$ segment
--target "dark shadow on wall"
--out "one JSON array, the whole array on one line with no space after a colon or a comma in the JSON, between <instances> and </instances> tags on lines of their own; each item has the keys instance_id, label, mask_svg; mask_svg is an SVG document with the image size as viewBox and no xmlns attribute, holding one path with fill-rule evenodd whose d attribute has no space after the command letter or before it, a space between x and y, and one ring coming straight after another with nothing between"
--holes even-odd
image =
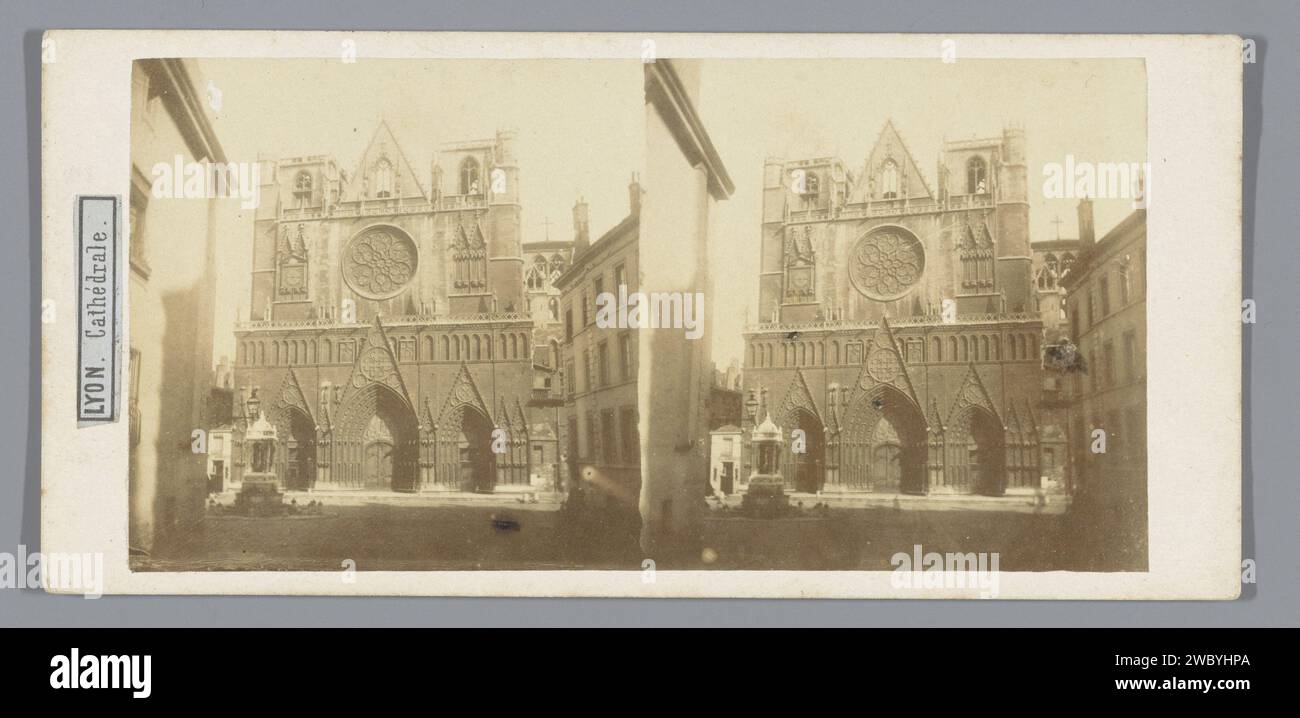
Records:
<instances>
[{"instance_id":1,"label":"dark shadow on wall","mask_svg":"<svg viewBox=\"0 0 1300 718\"><path fill-rule=\"evenodd\" d=\"M153 395L159 400L158 435L153 441L143 437L137 450L156 452L156 476L143 476L133 471L130 488L132 498L152 482L155 489L148 516L132 516L131 545L156 553L167 552L198 538L202 522L206 489L206 454L195 454L191 448L192 430L208 428L197 425L202 421L201 400L210 390L208 374L199 362L211 354L210 342L207 352L197 351L198 332L203 324L195 321L201 311L211 310L202 299L198 282L190 288L165 294L162 299L163 324L162 341L156 346L146 346L133 341L131 346L144 356L150 352L158 353L160 370L156 385L140 385L140 397ZM130 505L135 512L138 506L133 500Z\"/></svg>"}]
</instances>

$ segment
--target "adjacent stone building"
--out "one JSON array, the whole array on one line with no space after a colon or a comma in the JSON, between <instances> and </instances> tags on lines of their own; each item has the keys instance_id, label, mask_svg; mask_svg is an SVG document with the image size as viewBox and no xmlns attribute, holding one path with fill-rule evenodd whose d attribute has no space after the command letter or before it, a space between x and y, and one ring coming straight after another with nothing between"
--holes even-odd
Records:
<instances>
[{"instance_id":1,"label":"adjacent stone building","mask_svg":"<svg viewBox=\"0 0 1300 718\"><path fill-rule=\"evenodd\" d=\"M1081 252L1070 272L1063 278L1070 334L1084 371L1070 372L1069 446L1076 495L1096 512L1118 538L1115 544L1145 560L1147 506L1146 377L1146 210L1135 210L1102 238L1094 241L1091 202L1080 203Z\"/></svg>"},{"instance_id":2,"label":"adjacent stone building","mask_svg":"<svg viewBox=\"0 0 1300 718\"><path fill-rule=\"evenodd\" d=\"M630 212L627 217L593 243L590 238L588 205L581 200L574 206L574 238L572 264L552 281L560 293L563 330L560 358L563 373L565 454L570 472L568 490L583 494L586 507L634 518L641 485L641 461L637 388L638 354L638 329L624 326L600 326L597 322L597 306L601 296L626 297L639 291L639 234L642 189L635 177L629 187Z\"/></svg>"}]
</instances>

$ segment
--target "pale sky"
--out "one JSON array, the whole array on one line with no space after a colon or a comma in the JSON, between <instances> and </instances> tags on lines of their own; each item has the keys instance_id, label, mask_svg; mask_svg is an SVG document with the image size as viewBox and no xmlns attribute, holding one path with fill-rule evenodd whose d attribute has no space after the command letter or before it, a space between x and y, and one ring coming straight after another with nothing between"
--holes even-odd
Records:
<instances>
[{"instance_id":1,"label":"pale sky","mask_svg":"<svg viewBox=\"0 0 1300 718\"><path fill-rule=\"evenodd\" d=\"M499 128L516 130L524 242L540 241L549 238L572 238L572 206L580 194L589 202L593 239L622 220L629 211L627 186L633 173L644 168L644 108L642 62L636 60L380 60L360 58L353 64L337 60L205 59L197 61L206 94L208 81L220 92L220 109L213 111L215 129L230 162L315 154L330 154L351 176L381 117L387 121L427 193L430 187L430 159L441 143L492 137ZM222 237L218 249L218 299L214 360L234 354L233 327L237 311L248 314L252 235L252 211L240 211L230 235Z\"/></svg>"},{"instance_id":2,"label":"pale sky","mask_svg":"<svg viewBox=\"0 0 1300 718\"><path fill-rule=\"evenodd\" d=\"M857 176L886 121L891 118L931 189L936 186L935 167L943 141L998 136L1009 123L1026 129L1031 241L1056 239L1059 215L1061 238L1077 238L1076 199L1046 199L1042 191L1044 162L1064 163L1067 154L1089 162L1146 162L1146 73L1141 59L1031 60L960 60L947 65L936 58L899 60L702 60L699 108L702 120L737 188L731 199L717 204L711 224L710 264L727 270L714 272L713 355L720 368L741 355L744 319L756 320L763 160L768 156L795 159L829 156L840 157ZM1131 200L1098 200L1094 205L1098 238L1132 211ZM1158 169L1151 182L1158 189Z\"/></svg>"}]
</instances>

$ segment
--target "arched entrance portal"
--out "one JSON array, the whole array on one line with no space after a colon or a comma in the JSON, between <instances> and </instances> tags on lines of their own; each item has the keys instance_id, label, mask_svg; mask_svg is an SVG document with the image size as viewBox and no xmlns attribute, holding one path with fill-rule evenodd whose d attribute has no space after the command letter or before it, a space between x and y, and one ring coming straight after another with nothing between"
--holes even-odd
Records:
<instances>
[{"instance_id":1,"label":"arched entrance portal","mask_svg":"<svg viewBox=\"0 0 1300 718\"><path fill-rule=\"evenodd\" d=\"M900 492L902 483L902 445L897 432L887 418L882 416L876 426L872 436L873 453L871 470L874 490L888 492Z\"/></svg>"},{"instance_id":2,"label":"arched entrance portal","mask_svg":"<svg viewBox=\"0 0 1300 718\"><path fill-rule=\"evenodd\" d=\"M295 408L291 408L288 413L288 432L285 438L284 457L284 485L287 490L308 490L314 485L316 476L316 432L314 424L306 414Z\"/></svg>"},{"instance_id":3,"label":"arched entrance portal","mask_svg":"<svg viewBox=\"0 0 1300 718\"><path fill-rule=\"evenodd\" d=\"M469 407L464 407L461 419L461 430L458 438L460 457L460 483L475 492L492 493L496 482L496 461L492 448L494 427L490 420L479 410Z\"/></svg>"},{"instance_id":4,"label":"arched entrance portal","mask_svg":"<svg viewBox=\"0 0 1300 718\"><path fill-rule=\"evenodd\" d=\"M334 443L335 461L335 482L345 487L372 490L413 491L417 489L417 463L416 458L418 431L414 413L404 399L391 389L381 384L370 384L352 396L342 412Z\"/></svg>"},{"instance_id":5,"label":"arched entrance portal","mask_svg":"<svg viewBox=\"0 0 1300 718\"><path fill-rule=\"evenodd\" d=\"M846 410L843 430L839 444L839 481L848 489L889 493L925 493L926 424L919 408L907 395L889 385L878 385L870 391L859 394Z\"/></svg>"},{"instance_id":6,"label":"arched entrance portal","mask_svg":"<svg viewBox=\"0 0 1300 718\"><path fill-rule=\"evenodd\" d=\"M974 493L998 496L1004 492L1005 452L1002 427L996 416L986 409L979 407L972 407L960 415L948 428L946 435L947 446L945 488L953 493Z\"/></svg>"},{"instance_id":7,"label":"arched entrance portal","mask_svg":"<svg viewBox=\"0 0 1300 718\"><path fill-rule=\"evenodd\" d=\"M362 469L363 485L368 488L376 488L389 489L393 488L393 476L395 447L391 429L388 424L379 414L373 415L363 435L363 458Z\"/></svg>"},{"instance_id":8,"label":"arched entrance portal","mask_svg":"<svg viewBox=\"0 0 1300 718\"><path fill-rule=\"evenodd\" d=\"M798 492L815 493L823 488L825 480L825 442L824 431L821 421L804 409L797 409L787 422L790 426L784 427L789 450L783 452L783 473L787 486ZM802 452L796 451L799 447L794 434L795 430L802 430Z\"/></svg>"}]
</instances>

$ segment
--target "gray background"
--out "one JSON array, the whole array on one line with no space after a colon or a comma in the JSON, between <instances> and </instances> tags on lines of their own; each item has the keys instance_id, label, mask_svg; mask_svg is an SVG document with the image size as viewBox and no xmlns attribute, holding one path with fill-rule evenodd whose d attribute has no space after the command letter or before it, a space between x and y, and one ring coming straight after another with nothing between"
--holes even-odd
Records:
<instances>
[{"instance_id":1,"label":"gray background","mask_svg":"<svg viewBox=\"0 0 1300 718\"><path fill-rule=\"evenodd\" d=\"M1299 483L1291 464L1298 444L1293 353L1297 351L1295 269L1300 263L1295 224L1300 145L1290 133L1296 125L1296 77L1300 75L1300 7L1287 0L1272 2L919 2L768 0L747 3L652 0L627 5L612 2L434 1L336 3L227 0L222 2L0 2L0 93L0 157L5 168L0 214L5 220L0 250L0 334L0 459L8 470L0 476L0 552L39 547L40 247L39 32L51 28L355 29L389 30L889 32L984 33L1236 33L1257 41L1257 63L1245 66L1244 227L1244 293L1258 302L1258 322L1244 333L1244 557L1257 559L1258 579L1236 602L1116 603L1059 602L437 599L106 597L95 601L0 588L0 626L404 626L480 625L971 626L1300 626ZM1190 402L1201 388L1188 386Z\"/></svg>"}]
</instances>

